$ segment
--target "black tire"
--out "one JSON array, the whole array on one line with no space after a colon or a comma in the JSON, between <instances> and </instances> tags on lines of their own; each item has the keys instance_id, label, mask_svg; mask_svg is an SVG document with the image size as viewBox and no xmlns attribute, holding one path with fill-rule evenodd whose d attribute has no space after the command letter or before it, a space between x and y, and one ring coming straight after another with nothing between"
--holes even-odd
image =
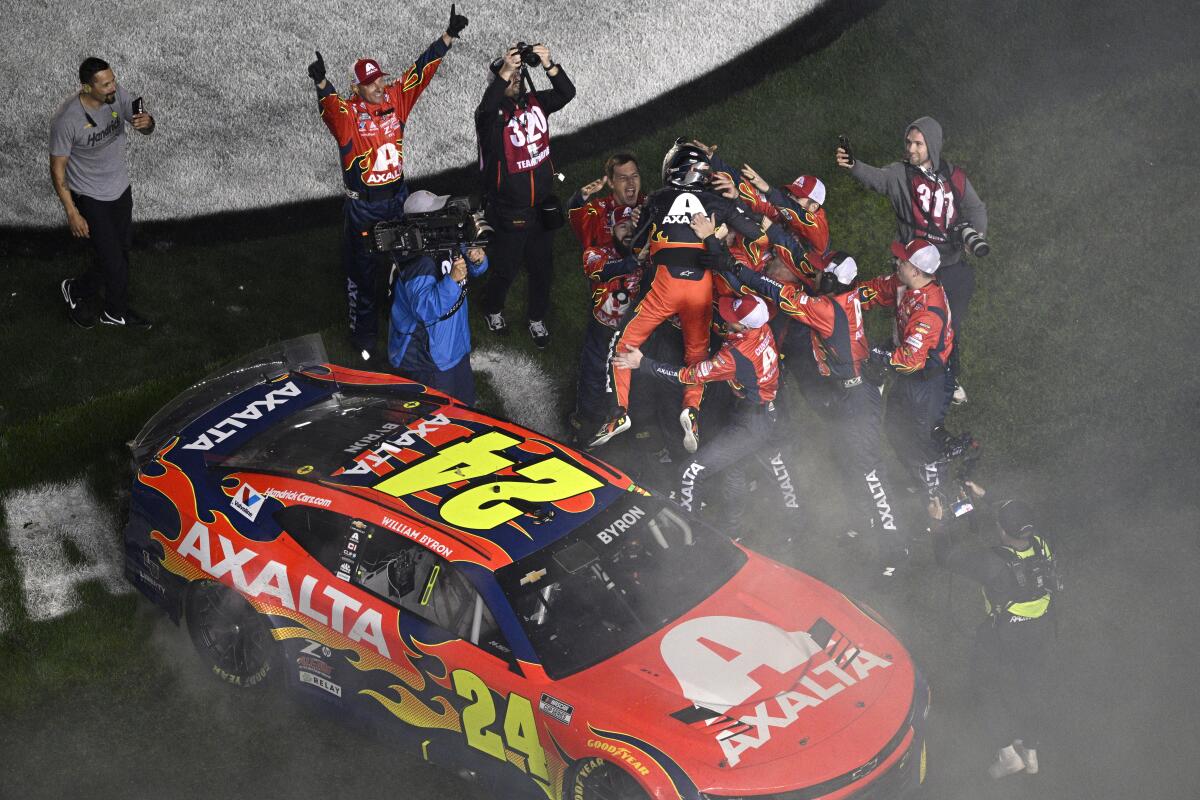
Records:
<instances>
[{"instance_id":1,"label":"black tire","mask_svg":"<svg viewBox=\"0 0 1200 800\"><path fill-rule=\"evenodd\" d=\"M649 800L649 797L633 777L623 769L600 758L593 758L580 763L574 772L566 796L573 800Z\"/></svg>"},{"instance_id":2,"label":"black tire","mask_svg":"<svg viewBox=\"0 0 1200 800\"><path fill-rule=\"evenodd\" d=\"M219 583L211 581L200 581L189 586L185 603L185 613L189 635L198 653L214 674L224 682L248 690L261 688L275 670L277 649L265 620L241 595Z\"/></svg>"}]
</instances>

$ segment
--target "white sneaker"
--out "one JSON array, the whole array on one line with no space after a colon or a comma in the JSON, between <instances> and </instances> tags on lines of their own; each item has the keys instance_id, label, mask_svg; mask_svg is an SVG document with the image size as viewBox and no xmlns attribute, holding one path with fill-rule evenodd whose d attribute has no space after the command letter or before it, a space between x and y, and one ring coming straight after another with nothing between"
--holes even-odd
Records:
<instances>
[{"instance_id":1,"label":"white sneaker","mask_svg":"<svg viewBox=\"0 0 1200 800\"><path fill-rule=\"evenodd\" d=\"M951 400L954 405L961 405L967 403L968 399L965 391L961 384L956 381Z\"/></svg>"},{"instance_id":2,"label":"white sneaker","mask_svg":"<svg viewBox=\"0 0 1200 800\"><path fill-rule=\"evenodd\" d=\"M1015 750L1025 763L1025 772L1029 774L1037 774L1038 768L1037 749L1025 748L1022 740L1019 739L1014 741L1013 745Z\"/></svg>"},{"instance_id":3,"label":"white sneaker","mask_svg":"<svg viewBox=\"0 0 1200 800\"><path fill-rule=\"evenodd\" d=\"M546 326L542 320L530 320L528 324L529 332L536 347L540 350L544 350L547 346L550 335Z\"/></svg>"},{"instance_id":4,"label":"white sneaker","mask_svg":"<svg viewBox=\"0 0 1200 800\"><path fill-rule=\"evenodd\" d=\"M507 335L508 329L505 319L502 312L498 312L493 314L484 312L484 316L489 331L498 335Z\"/></svg>"},{"instance_id":5,"label":"white sneaker","mask_svg":"<svg viewBox=\"0 0 1200 800\"><path fill-rule=\"evenodd\" d=\"M999 750L997 759L988 769L989 775L995 780L1025 770L1027 766L1012 744Z\"/></svg>"},{"instance_id":6,"label":"white sneaker","mask_svg":"<svg viewBox=\"0 0 1200 800\"><path fill-rule=\"evenodd\" d=\"M680 414L679 419L683 432L683 446L688 453L694 453L697 451L699 442L698 419L698 411L694 407L688 406Z\"/></svg>"}]
</instances>

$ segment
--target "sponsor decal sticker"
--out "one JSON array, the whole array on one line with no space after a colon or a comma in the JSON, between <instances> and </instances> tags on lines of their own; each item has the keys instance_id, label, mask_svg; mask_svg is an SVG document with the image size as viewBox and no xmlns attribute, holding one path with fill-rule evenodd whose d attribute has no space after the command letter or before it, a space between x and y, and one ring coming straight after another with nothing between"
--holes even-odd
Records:
<instances>
[{"instance_id":1,"label":"sponsor decal sticker","mask_svg":"<svg viewBox=\"0 0 1200 800\"><path fill-rule=\"evenodd\" d=\"M254 522L263 504L264 496L255 490L247 483L243 483L231 499L231 507L251 521Z\"/></svg>"},{"instance_id":2,"label":"sponsor decal sticker","mask_svg":"<svg viewBox=\"0 0 1200 800\"><path fill-rule=\"evenodd\" d=\"M246 422L261 419L280 405L301 394L300 388L293 381L288 381L284 386L270 391L263 399L250 402L245 408L232 414L218 422L191 442L184 444L183 449L206 451L234 435L246 427Z\"/></svg>"},{"instance_id":3,"label":"sponsor decal sticker","mask_svg":"<svg viewBox=\"0 0 1200 800\"><path fill-rule=\"evenodd\" d=\"M547 694L543 693L540 698L539 707L541 712L565 725L570 724L573 716L573 706L555 698Z\"/></svg>"},{"instance_id":4,"label":"sponsor decal sticker","mask_svg":"<svg viewBox=\"0 0 1200 800\"><path fill-rule=\"evenodd\" d=\"M342 698L342 687L328 680L322 676L303 671L299 671L299 682L317 687L339 698Z\"/></svg>"}]
</instances>

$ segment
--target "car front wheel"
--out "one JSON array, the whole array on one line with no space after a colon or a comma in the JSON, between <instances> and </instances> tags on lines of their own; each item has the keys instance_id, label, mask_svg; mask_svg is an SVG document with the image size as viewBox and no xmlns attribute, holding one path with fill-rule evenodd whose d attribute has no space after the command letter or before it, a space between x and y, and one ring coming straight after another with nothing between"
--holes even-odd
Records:
<instances>
[{"instance_id":1,"label":"car front wheel","mask_svg":"<svg viewBox=\"0 0 1200 800\"><path fill-rule=\"evenodd\" d=\"M273 670L275 647L270 632L261 615L254 610L242 596L217 582L203 581L192 586L188 592L185 611L190 638L201 657L214 673L225 682L246 689L258 687L265 682Z\"/></svg>"},{"instance_id":2,"label":"car front wheel","mask_svg":"<svg viewBox=\"0 0 1200 800\"><path fill-rule=\"evenodd\" d=\"M648 800L648 796L632 776L619 767L599 758L594 758L583 762L577 769L568 796L576 800Z\"/></svg>"}]
</instances>

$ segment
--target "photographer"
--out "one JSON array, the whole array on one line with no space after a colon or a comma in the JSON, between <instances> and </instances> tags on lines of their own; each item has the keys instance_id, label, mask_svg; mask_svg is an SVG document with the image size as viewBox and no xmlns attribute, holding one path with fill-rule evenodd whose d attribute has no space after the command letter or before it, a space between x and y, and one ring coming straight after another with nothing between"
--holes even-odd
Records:
<instances>
[{"instance_id":1,"label":"photographer","mask_svg":"<svg viewBox=\"0 0 1200 800\"><path fill-rule=\"evenodd\" d=\"M495 231L490 247L495 264L483 293L482 305L489 330L503 336L509 331L503 313L508 291L522 263L527 273L527 324L535 345L542 350L548 345L549 333L545 321L549 306L552 275L552 232L564 222L558 199L552 195L554 168L550 153L549 117L574 98L576 89L561 66L553 62L545 44L525 45L521 42L491 64L493 76L474 114L487 219ZM553 86L549 90L535 91L526 67L542 67Z\"/></svg>"},{"instance_id":2,"label":"photographer","mask_svg":"<svg viewBox=\"0 0 1200 800\"><path fill-rule=\"evenodd\" d=\"M969 249L973 255L986 256L989 250L985 238L988 222L986 208L963 170L942 158L943 133L940 124L930 117L920 117L905 130L905 161L892 163L882 168L873 167L857 159L843 146L836 150L836 163L866 187L888 198L897 217L898 239L904 243L919 237L937 246L941 262L938 277L953 313L952 325L961 350L961 330L968 316L970 303L975 287L974 269L963 255ZM956 404L966 402L966 394L959 382L958 353L950 362L946 391ZM979 236L977 240L970 234L972 230Z\"/></svg>"},{"instance_id":3,"label":"photographer","mask_svg":"<svg viewBox=\"0 0 1200 800\"><path fill-rule=\"evenodd\" d=\"M416 254L396 259L396 278L393 290L388 349L389 362L401 375L455 397L468 405L473 405L476 398L470 359L471 342L467 310L467 278L476 278L488 271L488 260L483 248L460 245L456 251ZM448 196L438 196L421 189L409 196L404 207L405 214L421 214L440 210L445 207Z\"/></svg>"},{"instance_id":4,"label":"photographer","mask_svg":"<svg viewBox=\"0 0 1200 800\"><path fill-rule=\"evenodd\" d=\"M307 70L316 87L322 119L338 144L345 193L342 261L346 275L350 314L350 336L355 347L367 363L376 355L378 316L376 292L376 266L380 259L367 248L367 233L376 222L400 219L408 192L404 179L404 129L413 107L437 71L450 46L468 24L467 17L457 14L453 4L446 31L428 47L396 82L384 82L387 75L373 58L361 58L354 64L355 87L348 97L342 97L326 77L326 67L319 51Z\"/></svg>"}]
</instances>

